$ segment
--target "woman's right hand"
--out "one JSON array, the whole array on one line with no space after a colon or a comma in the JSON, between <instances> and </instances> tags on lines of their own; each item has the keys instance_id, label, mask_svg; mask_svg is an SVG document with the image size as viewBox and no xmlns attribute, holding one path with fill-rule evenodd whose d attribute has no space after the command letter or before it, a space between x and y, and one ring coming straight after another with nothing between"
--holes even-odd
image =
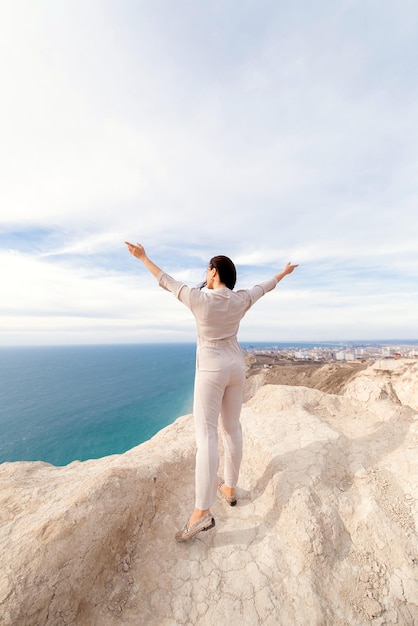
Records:
<instances>
[{"instance_id":1,"label":"woman's right hand","mask_svg":"<svg viewBox=\"0 0 418 626\"><path fill-rule=\"evenodd\" d=\"M289 262L284 268L281 273L275 275L277 282L281 281L284 277L290 274L294 271L294 269L298 267L298 264L293 264Z\"/></svg>"},{"instance_id":2,"label":"woman's right hand","mask_svg":"<svg viewBox=\"0 0 418 626\"><path fill-rule=\"evenodd\" d=\"M288 262L285 267L283 271L283 274L286 275L291 274L294 270L294 269L298 267L298 264L292 264L289 262Z\"/></svg>"}]
</instances>

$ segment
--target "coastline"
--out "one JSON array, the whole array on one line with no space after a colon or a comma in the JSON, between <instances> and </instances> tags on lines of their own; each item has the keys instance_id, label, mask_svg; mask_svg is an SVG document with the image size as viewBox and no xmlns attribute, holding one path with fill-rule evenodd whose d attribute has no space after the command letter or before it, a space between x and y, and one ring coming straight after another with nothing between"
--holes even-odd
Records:
<instances>
[{"instance_id":1,"label":"coastline","mask_svg":"<svg viewBox=\"0 0 418 626\"><path fill-rule=\"evenodd\" d=\"M0 462L29 461L41 460L61 467L75 460L94 459L125 452L147 440L178 417L192 410L193 383L195 362L195 343L183 344L147 344L107 346L76 346L4 349L0 351L0 384L2 439L0 443ZM402 353L409 354L415 350L413 341L400 346L399 342L309 343L260 343L240 342L247 364L246 400L250 398L263 383L303 385L338 393L348 373L359 367L358 363L372 362L372 358ZM339 365L345 367L320 370L320 365Z\"/></svg>"},{"instance_id":2,"label":"coastline","mask_svg":"<svg viewBox=\"0 0 418 626\"><path fill-rule=\"evenodd\" d=\"M175 544L174 534L189 515L193 500L195 444L192 415L184 415L146 442L123 454L56 467L43 463L5 463L0 466L0 551L5 565L0 576L0 613L6 626L29 626L65 623L69 626L113 626L146 623L152 626L191 623L201 626L227 621L232 626L252 626L256 623L306 626L323 623L357 626L367 623L408 626L418 620L418 579L414 559L417 553L418 503L418 361L393 359L373 362L350 377L339 395L301 385L263 384L243 407L244 457L237 494L238 504L231 509L219 498L214 505L215 529L196 538L189 546ZM335 368L343 372L352 372L351 364L328 364L310 367L311 372L326 374ZM247 379L261 384L270 370L264 370Z\"/></svg>"}]
</instances>

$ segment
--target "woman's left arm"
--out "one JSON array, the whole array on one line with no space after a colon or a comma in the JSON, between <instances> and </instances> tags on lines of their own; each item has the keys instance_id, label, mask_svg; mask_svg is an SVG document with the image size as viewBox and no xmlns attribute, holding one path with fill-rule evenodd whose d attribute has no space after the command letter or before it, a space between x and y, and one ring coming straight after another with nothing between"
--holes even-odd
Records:
<instances>
[{"instance_id":1,"label":"woman's left arm","mask_svg":"<svg viewBox=\"0 0 418 626\"><path fill-rule=\"evenodd\" d=\"M135 245L128 242L125 242L128 248L128 251L136 258L142 261L149 271L156 277L160 274L163 270L150 260L147 256L144 247L138 243Z\"/></svg>"},{"instance_id":2,"label":"woman's left arm","mask_svg":"<svg viewBox=\"0 0 418 626\"><path fill-rule=\"evenodd\" d=\"M136 258L140 259L151 273L156 277L161 287L170 292L179 300L189 308L191 308L190 296L191 292L197 292L200 294L197 289L192 289L182 282L176 280L165 272L147 257L144 247L138 243L135 245L128 242L125 242L130 253Z\"/></svg>"}]
</instances>

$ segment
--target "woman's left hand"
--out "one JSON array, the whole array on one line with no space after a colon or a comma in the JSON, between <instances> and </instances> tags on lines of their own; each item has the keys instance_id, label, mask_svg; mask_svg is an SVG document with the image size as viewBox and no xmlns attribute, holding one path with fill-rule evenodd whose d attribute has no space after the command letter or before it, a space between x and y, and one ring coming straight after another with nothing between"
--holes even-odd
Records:
<instances>
[{"instance_id":1,"label":"woman's left hand","mask_svg":"<svg viewBox=\"0 0 418 626\"><path fill-rule=\"evenodd\" d=\"M140 244L138 243L135 245L128 242L125 242L128 248L128 250L134 257L139 259L142 260L146 257L146 253L144 247Z\"/></svg>"}]
</instances>

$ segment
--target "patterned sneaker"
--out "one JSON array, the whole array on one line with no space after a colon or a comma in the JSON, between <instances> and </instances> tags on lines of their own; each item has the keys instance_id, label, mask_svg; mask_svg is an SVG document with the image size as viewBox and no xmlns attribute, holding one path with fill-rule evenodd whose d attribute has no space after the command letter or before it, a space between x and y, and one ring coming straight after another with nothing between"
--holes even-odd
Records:
<instances>
[{"instance_id":1,"label":"patterned sneaker","mask_svg":"<svg viewBox=\"0 0 418 626\"><path fill-rule=\"evenodd\" d=\"M220 478L219 481L218 489L221 495L226 502L231 506L235 506L237 503L235 496L227 496L224 492L221 485L225 485L224 480Z\"/></svg>"},{"instance_id":2,"label":"patterned sneaker","mask_svg":"<svg viewBox=\"0 0 418 626\"><path fill-rule=\"evenodd\" d=\"M215 526L215 520L210 512L200 519L194 524L189 527L187 522L182 529L176 533L175 538L177 542L181 542L188 541L201 531L207 531Z\"/></svg>"}]
</instances>

